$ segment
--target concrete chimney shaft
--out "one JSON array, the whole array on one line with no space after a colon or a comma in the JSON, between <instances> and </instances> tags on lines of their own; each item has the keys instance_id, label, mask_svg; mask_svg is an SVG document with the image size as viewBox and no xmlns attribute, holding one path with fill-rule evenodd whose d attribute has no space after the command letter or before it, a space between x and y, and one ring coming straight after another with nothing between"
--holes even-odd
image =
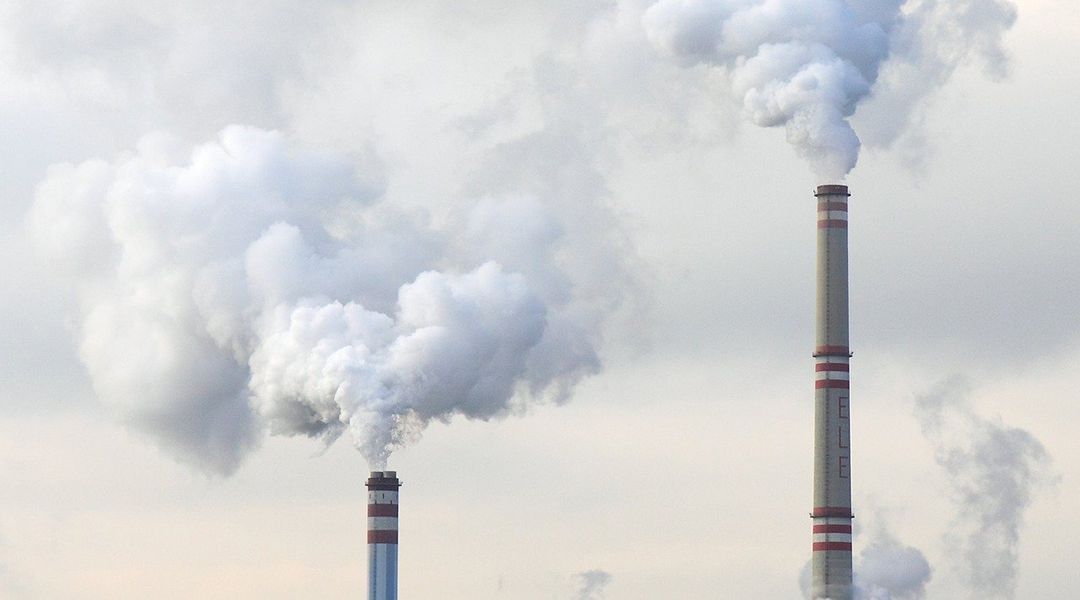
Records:
<instances>
[{"instance_id":1,"label":"concrete chimney shaft","mask_svg":"<svg viewBox=\"0 0 1080 600\"><path fill-rule=\"evenodd\" d=\"M368 491L368 530L367 535L369 571L369 600L398 600L398 503L400 483L394 471L372 471L366 484Z\"/></svg>"},{"instance_id":2,"label":"concrete chimney shaft","mask_svg":"<svg viewBox=\"0 0 1080 600\"><path fill-rule=\"evenodd\" d=\"M811 596L815 599L852 600L852 529L850 429L850 357L848 330L848 187L843 185L821 185L816 189L818 222L817 253L817 282L815 372L815 428L813 528Z\"/></svg>"}]
</instances>

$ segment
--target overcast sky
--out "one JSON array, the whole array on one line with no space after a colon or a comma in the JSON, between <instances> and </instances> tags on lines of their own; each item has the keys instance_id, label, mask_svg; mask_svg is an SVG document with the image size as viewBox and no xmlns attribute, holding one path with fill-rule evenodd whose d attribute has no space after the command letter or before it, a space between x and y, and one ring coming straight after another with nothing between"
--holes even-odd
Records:
<instances>
[{"instance_id":1,"label":"overcast sky","mask_svg":"<svg viewBox=\"0 0 1080 600\"><path fill-rule=\"evenodd\" d=\"M514 374L512 396L480 395L421 416L426 429L388 458L402 479L400 587L403 598L800 598L799 577L810 555L815 184L823 183L780 127L761 128L742 104L737 64L717 55L690 58L665 45L650 0L441 1L258 0L7 0L0 5L0 398L0 598L356 598L366 590L366 458L339 427L313 433L279 392L290 385L274 321L284 305L301 311L312 296L407 320L414 295L418 313L473 290L507 312L505 345L535 344L539 350L498 359ZM908 586L930 598L1080 598L1074 560L1080 535L1080 448L1073 425L1080 420L1080 137L1079 6L1063 0L1015 0L1015 24L1003 1L908 2L910 11L954 8L973 33L893 57L849 121L864 143L850 185L853 488L857 562L876 577L876 598L904 598L870 547L924 558L931 571ZM144 333L145 324L181 304L200 314L232 306L227 269L212 299L180 275L243 263L250 303L223 318ZM312 250L282 284L289 232L270 225L291 224ZM214 216L195 235L186 201ZM549 327L530 339L529 317Z\"/></svg>"}]
</instances>

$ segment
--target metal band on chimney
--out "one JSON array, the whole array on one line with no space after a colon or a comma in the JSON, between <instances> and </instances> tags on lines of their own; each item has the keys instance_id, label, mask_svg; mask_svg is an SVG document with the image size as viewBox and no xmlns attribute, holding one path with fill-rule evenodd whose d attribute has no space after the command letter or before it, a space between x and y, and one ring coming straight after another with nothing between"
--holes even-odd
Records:
<instances>
[{"instance_id":1,"label":"metal band on chimney","mask_svg":"<svg viewBox=\"0 0 1080 600\"><path fill-rule=\"evenodd\" d=\"M850 194L847 186L839 184L818 185L814 193L815 197L828 196L841 196L848 197Z\"/></svg>"}]
</instances>

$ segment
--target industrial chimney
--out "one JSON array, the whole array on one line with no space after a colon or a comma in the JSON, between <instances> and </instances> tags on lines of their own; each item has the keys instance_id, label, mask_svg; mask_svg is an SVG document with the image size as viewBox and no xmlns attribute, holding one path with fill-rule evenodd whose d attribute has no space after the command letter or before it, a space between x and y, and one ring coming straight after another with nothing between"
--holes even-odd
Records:
<instances>
[{"instance_id":1,"label":"industrial chimney","mask_svg":"<svg viewBox=\"0 0 1080 600\"><path fill-rule=\"evenodd\" d=\"M815 370L815 428L813 529L811 599L852 600L852 538L849 371L850 357L848 330L848 268L847 227L848 187L843 185L822 185L817 187L817 282Z\"/></svg>"},{"instance_id":2,"label":"industrial chimney","mask_svg":"<svg viewBox=\"0 0 1080 600\"><path fill-rule=\"evenodd\" d=\"M368 531L367 535L369 567L369 600L397 600L398 538L398 502L400 482L395 471L372 471L366 484L368 491Z\"/></svg>"}]
</instances>

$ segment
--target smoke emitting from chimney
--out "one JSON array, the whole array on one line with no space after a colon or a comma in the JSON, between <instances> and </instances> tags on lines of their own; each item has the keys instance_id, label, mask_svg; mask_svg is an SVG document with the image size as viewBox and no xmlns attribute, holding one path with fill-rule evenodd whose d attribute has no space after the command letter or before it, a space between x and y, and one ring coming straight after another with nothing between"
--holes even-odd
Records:
<instances>
[{"instance_id":1,"label":"smoke emitting from chimney","mask_svg":"<svg viewBox=\"0 0 1080 600\"><path fill-rule=\"evenodd\" d=\"M418 437L431 420L496 418L531 399L565 400L578 380L599 370L600 327L624 293L612 270L621 257L598 239L606 224L596 223L586 246L568 235L559 216L543 198L524 194L483 198L436 229L425 217L378 204L379 191L363 182L343 155L291 146L280 133L230 125L216 142L197 147L189 157L177 141L153 135L113 164L100 161L54 166L38 189L28 222L40 252L77 290L82 308L80 353L98 396L124 420L155 436L166 450L209 471L230 474L267 428L274 434L311 436L330 441L347 432L373 468L382 468L392 450Z\"/></svg>"},{"instance_id":2,"label":"smoke emitting from chimney","mask_svg":"<svg viewBox=\"0 0 1080 600\"><path fill-rule=\"evenodd\" d=\"M789 142L808 163L819 181L841 181L856 166L861 142L850 120L859 105L872 96L890 106L879 122L861 123L878 143L888 144L905 129L894 122L906 123L923 95L946 81L955 69L975 55L983 59L992 75L1000 72L1005 62L999 39L1015 20L1015 8L1004 0L869 0L860 3L836 0L659 0L647 10L642 20L649 39L658 50L685 65L706 64L721 68L729 77L732 96L743 105L747 118L761 127L784 127Z\"/></svg>"}]
</instances>

